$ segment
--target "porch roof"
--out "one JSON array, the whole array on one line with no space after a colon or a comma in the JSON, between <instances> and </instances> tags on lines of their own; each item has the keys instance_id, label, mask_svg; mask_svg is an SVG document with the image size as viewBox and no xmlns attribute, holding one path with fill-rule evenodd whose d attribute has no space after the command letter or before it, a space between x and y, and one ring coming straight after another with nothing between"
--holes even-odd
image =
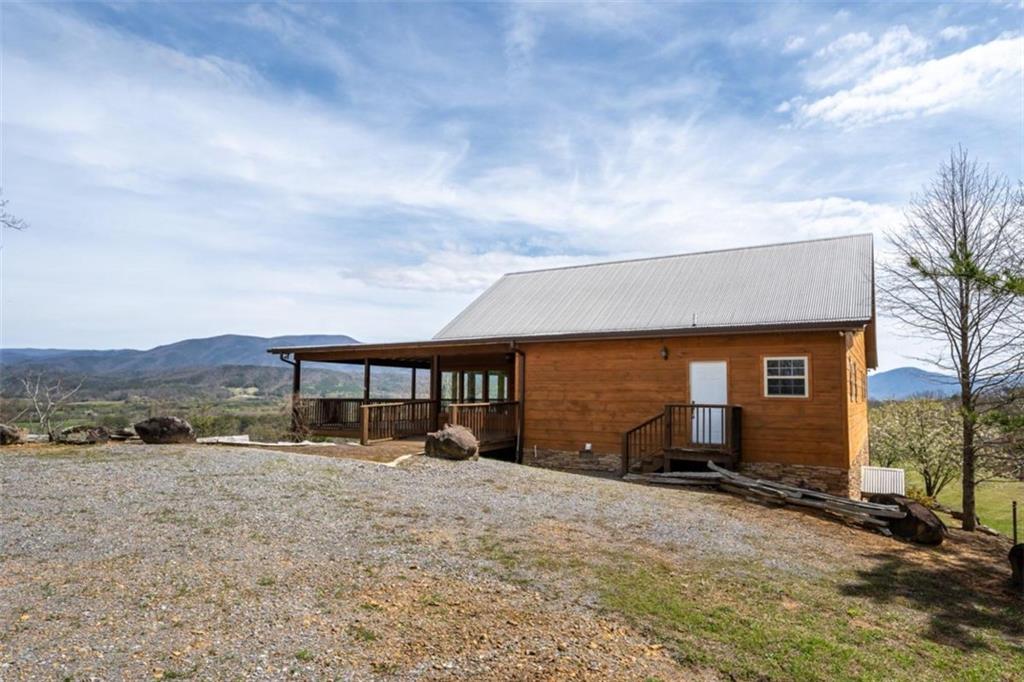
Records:
<instances>
[{"instance_id":1,"label":"porch roof","mask_svg":"<svg viewBox=\"0 0 1024 682\"><path fill-rule=\"evenodd\" d=\"M501 356L513 351L513 345L507 340L469 341L452 341L430 340L426 341L365 344L351 344L327 346L294 346L269 348L268 353L280 355L289 355L296 359L306 361L357 364L369 360L375 365L401 367L429 367L432 356Z\"/></svg>"}]
</instances>

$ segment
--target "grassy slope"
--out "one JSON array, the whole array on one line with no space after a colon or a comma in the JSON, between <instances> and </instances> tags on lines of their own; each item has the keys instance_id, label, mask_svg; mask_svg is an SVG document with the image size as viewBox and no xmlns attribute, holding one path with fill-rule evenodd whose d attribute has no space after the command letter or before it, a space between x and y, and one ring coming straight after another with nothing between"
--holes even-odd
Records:
<instances>
[{"instance_id":1,"label":"grassy slope","mask_svg":"<svg viewBox=\"0 0 1024 682\"><path fill-rule=\"evenodd\" d=\"M580 578L597 593L599 606L626 619L669 650L682 665L720 679L805 681L812 680L1024 680L1024 655L1018 643L1024 628L1017 601L1003 592L1002 580L989 577L992 555L1002 552L965 553L957 547L923 550L888 540L888 551L872 551L865 547L868 566L840 568L836 573L797 575L739 557L735 561L707 560L648 552L638 545L634 552L589 551L582 560L577 549L548 547L542 550L496 543L483 549L513 576L526 567Z\"/></svg>"},{"instance_id":2,"label":"grassy slope","mask_svg":"<svg viewBox=\"0 0 1024 682\"><path fill-rule=\"evenodd\" d=\"M1019 521L1024 523L1024 482L1014 481L992 481L980 484L976 490L977 513L983 523L1009 536L1012 532L1012 501L1017 500L1022 506ZM938 496L939 502L955 509L962 509L961 484L960 480L954 480ZM913 472L907 470L907 485L923 488L920 476Z\"/></svg>"}]
</instances>

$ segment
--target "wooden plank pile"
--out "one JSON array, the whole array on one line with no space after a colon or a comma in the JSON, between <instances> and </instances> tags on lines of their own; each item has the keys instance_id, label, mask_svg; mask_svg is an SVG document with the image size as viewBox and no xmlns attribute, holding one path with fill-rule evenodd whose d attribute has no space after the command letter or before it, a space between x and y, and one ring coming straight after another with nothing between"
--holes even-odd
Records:
<instances>
[{"instance_id":1,"label":"wooden plank pile","mask_svg":"<svg viewBox=\"0 0 1024 682\"><path fill-rule=\"evenodd\" d=\"M750 478L708 462L709 471L641 474L628 474L624 480L666 485L707 486L740 495L749 500L761 503L783 506L789 505L813 509L838 518L846 522L866 527L891 536L890 521L905 518L907 513L901 506L858 501L817 491L766 480Z\"/></svg>"}]
</instances>

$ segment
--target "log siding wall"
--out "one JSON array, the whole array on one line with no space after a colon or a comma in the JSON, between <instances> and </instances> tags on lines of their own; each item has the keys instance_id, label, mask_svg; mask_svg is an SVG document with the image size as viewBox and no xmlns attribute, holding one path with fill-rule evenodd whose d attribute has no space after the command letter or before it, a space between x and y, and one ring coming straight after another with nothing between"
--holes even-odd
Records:
<instances>
[{"instance_id":1,"label":"log siding wall","mask_svg":"<svg viewBox=\"0 0 1024 682\"><path fill-rule=\"evenodd\" d=\"M661 411L665 403L689 401L689 362L700 360L727 361L729 402L743 407L742 459L746 462L767 462L849 469L855 440L866 434L866 396L862 407L848 405L846 375L848 337L836 331L742 334L665 338L521 343L525 361L524 458L534 449L576 453L589 441L595 453L620 453L622 432ZM809 397L790 398L764 396L763 358L767 356L808 356L810 383ZM863 366L863 332L857 331L855 345ZM668 360L662 358L662 348L668 348Z\"/></svg>"},{"instance_id":2,"label":"log siding wall","mask_svg":"<svg viewBox=\"0 0 1024 682\"><path fill-rule=\"evenodd\" d=\"M845 376L847 392L846 403L847 442L849 457L849 493L851 497L859 497L860 490L861 467L869 464L869 445L866 338L863 331L849 333L846 342L846 355Z\"/></svg>"}]
</instances>

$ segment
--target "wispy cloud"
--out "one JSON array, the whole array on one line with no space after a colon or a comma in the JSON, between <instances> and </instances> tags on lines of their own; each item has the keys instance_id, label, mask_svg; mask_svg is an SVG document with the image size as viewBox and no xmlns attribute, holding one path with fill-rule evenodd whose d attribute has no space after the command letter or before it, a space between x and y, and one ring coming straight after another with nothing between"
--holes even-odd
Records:
<instances>
[{"instance_id":1,"label":"wispy cloud","mask_svg":"<svg viewBox=\"0 0 1024 682\"><path fill-rule=\"evenodd\" d=\"M1024 70L1024 39L1018 36L1008 36L968 48L955 54L910 65L878 70L849 88L798 106L798 117L805 121L820 121L846 127L853 127L888 121L933 115L955 108L970 108L996 100L1009 101L1001 92L1008 88L1020 91L1022 74Z\"/></svg>"},{"instance_id":2,"label":"wispy cloud","mask_svg":"<svg viewBox=\"0 0 1024 682\"><path fill-rule=\"evenodd\" d=\"M960 41L965 40L970 32L970 28L962 25L952 25L944 28L939 32L939 36L942 40L951 41Z\"/></svg>"},{"instance_id":3,"label":"wispy cloud","mask_svg":"<svg viewBox=\"0 0 1024 682\"><path fill-rule=\"evenodd\" d=\"M897 26L886 31L876 40L866 32L848 33L838 38L816 52L812 61L814 65L808 74L807 79L811 87L823 89L854 82L915 61L927 51L928 41L914 34L905 26Z\"/></svg>"}]
</instances>

